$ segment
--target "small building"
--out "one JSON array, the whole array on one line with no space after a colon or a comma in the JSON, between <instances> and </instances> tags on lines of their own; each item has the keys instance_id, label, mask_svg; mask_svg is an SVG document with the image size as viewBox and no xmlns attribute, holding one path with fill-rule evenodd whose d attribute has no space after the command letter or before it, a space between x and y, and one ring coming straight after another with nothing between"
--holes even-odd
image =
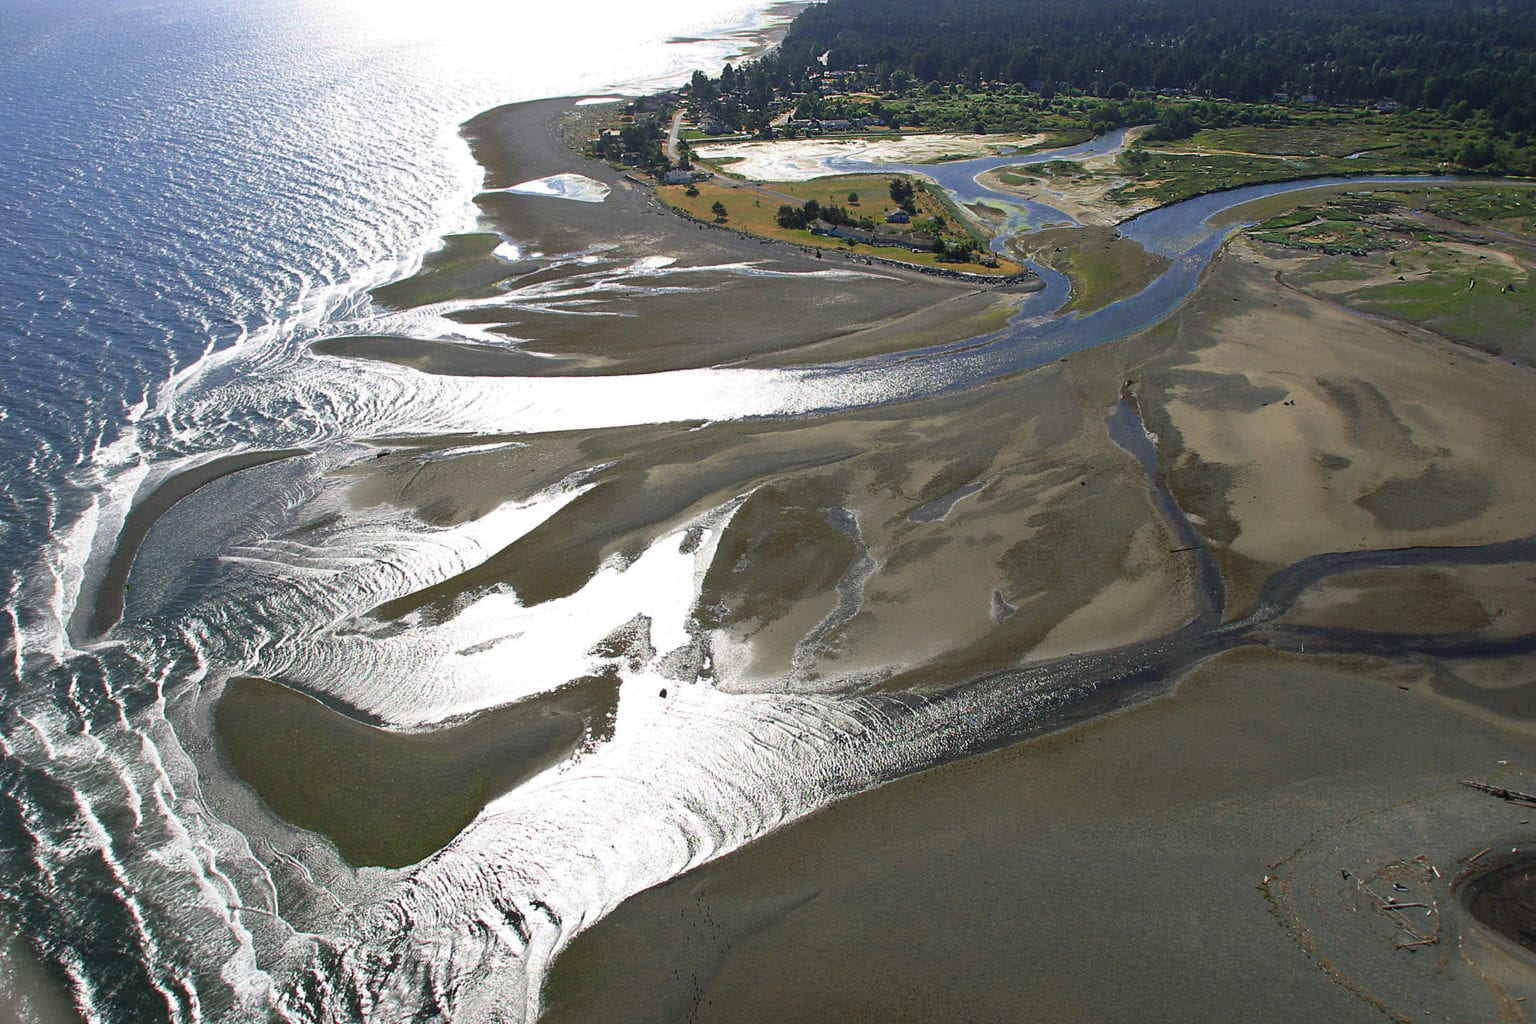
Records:
<instances>
[{"instance_id":1,"label":"small building","mask_svg":"<svg viewBox=\"0 0 1536 1024\"><path fill-rule=\"evenodd\" d=\"M846 119L824 119L817 122L817 126L824 131L847 131L852 127L852 123Z\"/></svg>"},{"instance_id":2,"label":"small building","mask_svg":"<svg viewBox=\"0 0 1536 1024\"><path fill-rule=\"evenodd\" d=\"M904 210L898 209L886 215L886 223L901 224L909 224L911 221L911 216Z\"/></svg>"},{"instance_id":3,"label":"small building","mask_svg":"<svg viewBox=\"0 0 1536 1024\"><path fill-rule=\"evenodd\" d=\"M717 136L729 133L730 129L720 121L711 118L702 122L699 127L699 131L704 134L710 136Z\"/></svg>"},{"instance_id":4,"label":"small building","mask_svg":"<svg viewBox=\"0 0 1536 1024\"><path fill-rule=\"evenodd\" d=\"M694 173L690 170L675 169L667 172L664 177L664 183L668 185L689 184L695 180Z\"/></svg>"}]
</instances>

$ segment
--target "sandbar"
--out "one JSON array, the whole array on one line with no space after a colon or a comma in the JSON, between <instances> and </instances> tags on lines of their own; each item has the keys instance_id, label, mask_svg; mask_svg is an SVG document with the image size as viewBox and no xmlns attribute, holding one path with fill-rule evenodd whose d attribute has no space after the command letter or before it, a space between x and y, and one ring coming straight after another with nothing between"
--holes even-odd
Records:
<instances>
[{"instance_id":1,"label":"sandbar","mask_svg":"<svg viewBox=\"0 0 1536 1024\"><path fill-rule=\"evenodd\" d=\"M328 837L351 864L399 867L417 862L447 844L493 798L568 757L590 731L602 733L617 701L617 680L605 677L578 680L556 691L428 731L405 733L384 729L281 684L243 676L229 681L214 710L215 733L221 753L273 811L295 824Z\"/></svg>"},{"instance_id":2,"label":"sandbar","mask_svg":"<svg viewBox=\"0 0 1536 1024\"><path fill-rule=\"evenodd\" d=\"M148 494L136 500L118 534L114 549L88 608L85 624L86 635L93 637L102 636L122 618L129 575L138 549L156 522L175 504L208 484L239 471L304 454L302 448L268 451L246 452L218 458L172 476L162 482ZM70 624L73 631L80 617L78 612Z\"/></svg>"}]
</instances>

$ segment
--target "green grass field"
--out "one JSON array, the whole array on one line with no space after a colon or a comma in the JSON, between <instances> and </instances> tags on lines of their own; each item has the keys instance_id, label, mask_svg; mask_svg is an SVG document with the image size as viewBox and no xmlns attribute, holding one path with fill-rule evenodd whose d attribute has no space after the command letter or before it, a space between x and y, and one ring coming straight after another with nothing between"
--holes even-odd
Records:
<instances>
[{"instance_id":1,"label":"green grass field","mask_svg":"<svg viewBox=\"0 0 1536 1024\"><path fill-rule=\"evenodd\" d=\"M1336 196L1270 218L1249 231L1251 238L1324 257L1287 272L1287 279L1299 287L1325 294L1359 310L1420 325L1452 339L1490 351L1528 358L1536 349L1536 261L1526 244L1477 243L1477 233L1443 228L1443 221L1428 219L1416 211L1469 225L1503 225L1505 230L1527 234L1536 218L1536 188L1463 186Z\"/></svg>"},{"instance_id":2,"label":"green grass field","mask_svg":"<svg viewBox=\"0 0 1536 1024\"><path fill-rule=\"evenodd\" d=\"M1139 166L1133 162L1136 158L1122 157L1122 167L1126 173L1137 175L1134 181L1106 193L1109 201L1127 205L1147 198L1161 204L1172 203L1198 195L1248 185L1338 175L1408 173L1425 172L1433 168L1373 151L1355 160L1330 157L1285 157L1257 154L1213 154L1205 155L1166 153L1156 150L1145 150Z\"/></svg>"},{"instance_id":3,"label":"green grass field","mask_svg":"<svg viewBox=\"0 0 1536 1024\"><path fill-rule=\"evenodd\" d=\"M1536 234L1536 189L1529 186L1513 186L1472 189L1444 189L1440 196L1425 207L1437 216L1471 225L1491 227L1500 230L1529 235Z\"/></svg>"}]
</instances>

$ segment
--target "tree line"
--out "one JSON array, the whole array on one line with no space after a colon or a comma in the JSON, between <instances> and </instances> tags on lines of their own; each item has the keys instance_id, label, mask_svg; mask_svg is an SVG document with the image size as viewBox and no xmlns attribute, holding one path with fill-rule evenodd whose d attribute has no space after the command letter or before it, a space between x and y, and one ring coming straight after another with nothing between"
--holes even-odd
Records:
<instances>
[{"instance_id":1,"label":"tree line","mask_svg":"<svg viewBox=\"0 0 1536 1024\"><path fill-rule=\"evenodd\" d=\"M1072 5L1028 0L829 0L800 13L776 54L734 72L728 88L745 110L778 90L801 89L823 54L827 71L858 71L882 91L901 93L922 83L954 83L977 89L984 83L1020 83L1047 93L1064 88L1113 99L1137 90L1182 90L1249 103L1272 100L1277 94L1332 104L1384 101L1445 112L1460 120L1482 113L1494 131L1511 135L1536 130L1536 0L1285 0L1076 0Z\"/></svg>"}]
</instances>

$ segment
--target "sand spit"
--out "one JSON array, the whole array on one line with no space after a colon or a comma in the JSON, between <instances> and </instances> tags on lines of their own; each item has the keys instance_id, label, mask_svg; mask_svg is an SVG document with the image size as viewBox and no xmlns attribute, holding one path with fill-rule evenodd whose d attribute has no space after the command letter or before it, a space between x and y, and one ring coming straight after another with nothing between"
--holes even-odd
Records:
<instances>
[{"instance_id":1,"label":"sand spit","mask_svg":"<svg viewBox=\"0 0 1536 1024\"><path fill-rule=\"evenodd\" d=\"M804 253L797 248L691 223L664 210L649 189L618 170L572 153L563 135L566 100L499 107L468 122L464 132L476 157L486 168L486 191L478 197L487 231L449 237L413 277L377 290L376 297L396 308L422 307L506 341L497 343L440 342L429 339L327 340L316 348L324 354L398 362L431 372L548 375L636 373L766 360L783 363L788 353L813 345L824 358L828 343L860 331L854 350L865 353L964 339L981 317L997 324L1015 300L1011 292L896 267ZM510 190L521 182L551 180L575 174L610 191L602 203L556 203ZM953 318L916 317L923 310L952 299L964 300ZM503 239L513 240L522 258L510 263L497 253Z\"/></svg>"},{"instance_id":2,"label":"sand spit","mask_svg":"<svg viewBox=\"0 0 1536 1024\"><path fill-rule=\"evenodd\" d=\"M400 733L378 728L279 684L258 678L231 679L214 709L220 751L275 812L294 823L327 836L352 864L400 867L415 863L446 845L495 797L566 758L594 729L602 729L618 699L616 679L583 679L557 691L426 732Z\"/></svg>"},{"instance_id":3,"label":"sand spit","mask_svg":"<svg viewBox=\"0 0 1536 1024\"><path fill-rule=\"evenodd\" d=\"M95 638L104 634L122 618L132 564L139 548L157 521L179 501L207 485L234 473L304 454L300 449L246 452L217 458L169 477L148 493L138 497L118 534L114 548L94 595L82 605L70 630L81 630L84 637Z\"/></svg>"}]
</instances>

